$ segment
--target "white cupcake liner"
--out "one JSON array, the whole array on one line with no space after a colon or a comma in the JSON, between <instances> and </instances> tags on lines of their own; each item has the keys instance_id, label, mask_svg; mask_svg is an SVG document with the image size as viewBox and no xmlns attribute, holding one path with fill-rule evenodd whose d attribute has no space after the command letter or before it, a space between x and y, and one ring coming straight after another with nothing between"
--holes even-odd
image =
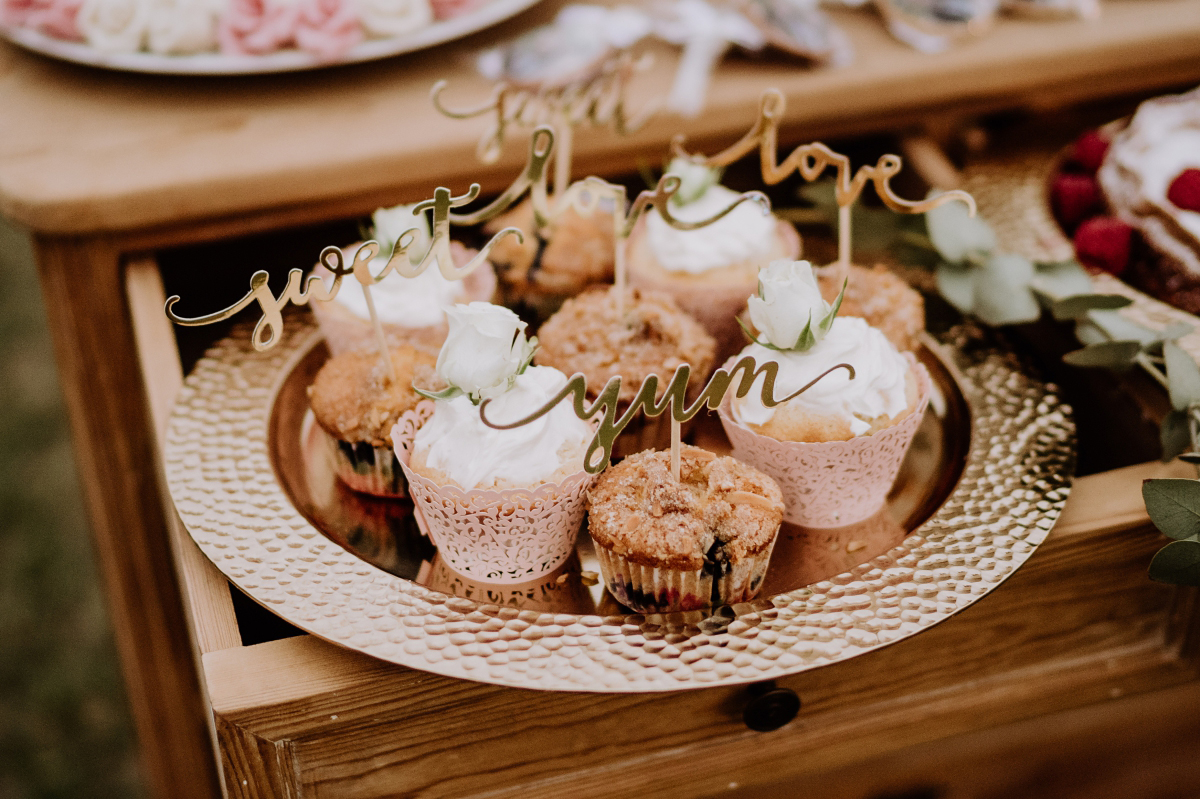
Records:
<instances>
[{"instance_id":1,"label":"white cupcake liner","mask_svg":"<svg viewBox=\"0 0 1200 799\"><path fill-rule=\"evenodd\" d=\"M634 562L597 544L596 552L607 591L622 605L641 613L659 613L696 610L747 601L755 596L761 588L777 535L767 547L760 552L732 564L729 572L717 579L717 595L713 596L714 575L703 570L685 570L655 567Z\"/></svg>"},{"instance_id":2,"label":"white cupcake liner","mask_svg":"<svg viewBox=\"0 0 1200 799\"><path fill-rule=\"evenodd\" d=\"M378 343L374 329L369 319L358 316L335 300L326 302L313 300L310 305L332 355L355 351L377 351ZM382 326L389 347L411 345L437 354L448 333L448 324L444 322L432 326L412 327L384 322ZM497 285L496 275L491 263L485 263L465 278L463 284L466 295L464 302L482 301L489 302L495 297ZM452 242L452 253L456 266L463 266L475 253L456 242ZM345 276L338 292L361 291L361 287L352 276ZM319 263L313 272L327 279L332 274ZM360 245L357 244L344 249L350 258ZM384 280L404 280L399 276L389 276Z\"/></svg>"},{"instance_id":3,"label":"white cupcake liner","mask_svg":"<svg viewBox=\"0 0 1200 799\"><path fill-rule=\"evenodd\" d=\"M732 392L728 394L717 412L732 446L732 455L770 475L780 484L785 504L785 522L816 528L838 527L858 522L869 517L882 507L918 428L930 398L932 383L927 371L910 353L903 353L917 377L919 394L916 408L896 424L868 435L858 436L845 441L817 442L780 441L758 433L736 421L731 413ZM732 359L724 367L732 367Z\"/></svg>"},{"instance_id":4,"label":"white cupcake liner","mask_svg":"<svg viewBox=\"0 0 1200 799\"><path fill-rule=\"evenodd\" d=\"M370 447L370 459L362 456L358 451L363 445L339 440L317 425L329 451L337 478L353 491L381 497L408 497L407 482L392 448L382 447Z\"/></svg>"},{"instance_id":5,"label":"white cupcake liner","mask_svg":"<svg viewBox=\"0 0 1200 799\"><path fill-rule=\"evenodd\" d=\"M446 566L462 575L489 583L512 584L535 580L556 570L574 552L575 540L584 519L586 494L596 477L582 470L557 483L546 483L534 487L496 490L469 490L440 485L408 467L416 432L433 413L434 403L424 400L417 408L402 415L392 431L396 456L408 481L418 524L436 545Z\"/></svg>"}]
</instances>

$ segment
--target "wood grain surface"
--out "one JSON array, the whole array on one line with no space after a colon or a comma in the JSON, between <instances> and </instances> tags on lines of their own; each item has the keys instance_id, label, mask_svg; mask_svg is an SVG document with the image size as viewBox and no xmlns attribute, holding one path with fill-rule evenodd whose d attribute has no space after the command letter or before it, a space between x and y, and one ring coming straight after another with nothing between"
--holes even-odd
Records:
<instances>
[{"instance_id":1,"label":"wood grain surface","mask_svg":"<svg viewBox=\"0 0 1200 799\"><path fill-rule=\"evenodd\" d=\"M446 101L464 105L487 96L487 86L469 64L473 49L552 15L565 0L552 0L502 27L450 47L381 62L291 75L223 78L183 78L115 73L56 62L0 43L0 212L40 232L72 233L129 230L287 208L333 209L356 215L377 205L423 198L437 183L461 190L474 178L492 190L509 181L525 150L517 141L493 167L480 168L472 153L485 121L452 122L435 114L427 96L437 78L451 79ZM1002 19L988 35L931 57L891 40L873 11L836 11L856 48L856 62L844 69L807 70L781 59L727 59L713 84L707 112L693 121L661 116L629 139L583 130L577 138L577 172L608 174L633 169L639 156L658 163L672 134L683 128L699 144L726 143L751 125L760 91L771 85L790 97L786 128L793 137L817 137L920 125L936 114L966 115L1002 108L1042 106L1200 81L1200 0L1143 0L1106 3L1100 20L1055 22ZM651 70L634 83L632 108L664 94L674 72L675 53L663 48Z\"/></svg>"},{"instance_id":2,"label":"wood grain surface","mask_svg":"<svg viewBox=\"0 0 1200 799\"><path fill-rule=\"evenodd\" d=\"M161 500L158 462L151 417L131 325L119 253L112 239L37 238L35 243L44 296L76 449L80 477L89 511L96 554L143 755L148 784L157 796L186 799L217 796L219 781L211 753L211 719L205 705L196 652L186 623Z\"/></svg>"},{"instance_id":3,"label":"wood grain surface","mask_svg":"<svg viewBox=\"0 0 1200 799\"><path fill-rule=\"evenodd\" d=\"M740 720L748 691L738 688L633 696L548 693L474 684L391 666L306 636L207 654L204 664L220 729L227 787L231 796L428 797L507 796L576 797L716 795L736 786L760 786L853 768L852 764L914 747L1174 685L1197 684L1197 663L1192 640L1197 626L1191 593L1148 582L1143 567L1162 539L1146 522L1139 498L1126 488L1144 476L1178 473L1178 468L1150 464L1079 480L1061 524L1023 568L990 596L921 635L862 657L778 681L799 694L804 705L796 721L774 733L751 733Z\"/></svg>"}]
</instances>

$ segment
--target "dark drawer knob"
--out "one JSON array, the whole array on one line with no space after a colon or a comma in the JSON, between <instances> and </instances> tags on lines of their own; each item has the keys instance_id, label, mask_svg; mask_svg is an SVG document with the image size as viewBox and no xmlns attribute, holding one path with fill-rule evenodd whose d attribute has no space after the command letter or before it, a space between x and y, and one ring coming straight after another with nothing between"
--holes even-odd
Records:
<instances>
[{"instance_id":1,"label":"dark drawer knob","mask_svg":"<svg viewBox=\"0 0 1200 799\"><path fill-rule=\"evenodd\" d=\"M801 700L792 689L776 687L773 683L762 686L756 686L750 690L752 695L744 710L743 717L746 725L752 730L764 732L776 730L787 724L795 718L801 706Z\"/></svg>"}]
</instances>

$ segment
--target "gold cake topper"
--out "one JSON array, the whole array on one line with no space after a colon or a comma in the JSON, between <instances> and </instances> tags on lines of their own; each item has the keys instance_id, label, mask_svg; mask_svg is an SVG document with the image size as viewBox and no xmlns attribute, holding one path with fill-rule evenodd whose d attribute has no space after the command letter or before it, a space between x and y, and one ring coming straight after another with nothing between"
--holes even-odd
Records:
<instances>
[{"instance_id":1,"label":"gold cake topper","mask_svg":"<svg viewBox=\"0 0 1200 799\"><path fill-rule=\"evenodd\" d=\"M690 155L683 148L684 136L676 136L671 146L678 156L701 162L710 167L725 167L758 149L762 180L769 185L777 184L796 172L808 182L816 180L831 166L836 169L835 194L839 210L839 232L838 265L843 271L850 265L851 229L850 209L869 181L873 184L879 197L889 209L902 213L922 213L948 202L959 201L967 205L971 217L976 215L976 205L973 197L963 190L952 190L924 200L912 201L900 198L890 186L890 180L902 169L902 159L897 154L882 155L875 165L864 165L854 172L849 158L818 142L801 145L792 150L781 163L778 159L778 130L786 108L786 100L782 92L776 89L767 89L761 96L758 118L751 129L738 142L710 157Z\"/></svg>"},{"instance_id":2,"label":"gold cake topper","mask_svg":"<svg viewBox=\"0 0 1200 799\"><path fill-rule=\"evenodd\" d=\"M446 188L435 188L434 197L418 203L413 210L415 216L432 210L431 240L429 248L419 262L413 263L408 253L417 235L417 228L404 231L398 238L386 264L378 274L372 274L368 265L379 255L380 245L375 239L363 242L346 266L347 256L340 247L330 246L322 250L319 261L334 277L328 287L320 275L310 275L305 279L303 270L296 268L290 270L286 287L277 297L269 287L269 272L261 269L252 274L248 293L231 305L213 313L197 317L181 317L172 309L182 298L174 294L166 300L165 312L172 321L183 326L201 326L223 321L257 302L262 314L252 334L252 344L257 351L270 350L281 338L283 309L290 304L302 306L314 301L329 302L337 296L344 276L353 275L363 289L374 326L381 341L381 351L386 349L369 288L394 272L406 278L416 277L433 263L447 280L460 280L486 262L490 251L501 238L508 235L524 236L518 228L509 227L497 232L469 262L461 267L455 266L451 253L449 227L454 215L449 210L471 203L479 196L480 184L472 184L467 193L456 197ZM390 373L391 360L384 358Z\"/></svg>"},{"instance_id":3,"label":"gold cake topper","mask_svg":"<svg viewBox=\"0 0 1200 799\"><path fill-rule=\"evenodd\" d=\"M430 93L435 108L445 116L458 120L490 115L492 121L480 138L476 150L477 156L483 163L493 163L500 157L509 128L513 126L529 129L550 125L558 139L554 187L556 194L565 191L570 184L574 128L585 123L593 127L610 129L618 135L628 135L642 126L657 109L653 105L632 116L626 111L626 91L632 75L647 68L651 61L649 56L638 57L627 50L605 59L582 76L562 84L516 84L506 81L497 82L488 101L466 108L452 108L445 105L442 96L449 82L438 80Z\"/></svg>"},{"instance_id":4,"label":"gold cake topper","mask_svg":"<svg viewBox=\"0 0 1200 799\"><path fill-rule=\"evenodd\" d=\"M659 377L653 373L644 379L628 409L618 418L616 414L622 381L620 375L610 378L589 408L586 404L587 380L583 374L577 373L549 400L535 411L517 421L502 423L488 419L486 414L490 399L484 399L479 408L481 420L489 427L500 430L512 429L526 425L549 413L569 396L574 414L585 422L602 413L601 420L584 456L584 469L594 475L608 466L616 438L640 411L652 418L670 411L673 428L692 419L703 409L716 410L722 403L738 375L735 396L741 398L749 394L759 376L764 377L759 397L766 407L773 408L802 394L833 372L845 368L851 380L855 378L855 369L848 362L834 365L794 392L782 398L775 398L774 389L780 365L773 360L758 365L753 356L742 356L731 368L717 368L691 406L687 405L686 396L692 368L685 362L676 368L660 399L658 395ZM672 437L672 472L678 480L678 442ZM597 451L603 453L600 461L592 461Z\"/></svg>"}]
</instances>

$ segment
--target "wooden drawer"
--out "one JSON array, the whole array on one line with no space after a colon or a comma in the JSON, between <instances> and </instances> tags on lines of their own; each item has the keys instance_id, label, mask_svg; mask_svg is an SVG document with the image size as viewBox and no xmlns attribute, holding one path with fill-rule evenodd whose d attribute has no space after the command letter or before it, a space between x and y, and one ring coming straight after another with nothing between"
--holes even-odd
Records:
<instances>
[{"instance_id":1,"label":"wooden drawer","mask_svg":"<svg viewBox=\"0 0 1200 799\"><path fill-rule=\"evenodd\" d=\"M1098 732L1122 716L1103 710L1114 699L1167 689L1200 690L1196 639L1200 631L1194 593L1149 582L1144 567L1163 539L1148 523L1139 493L1142 478L1190 473L1183 464L1148 463L1078 479L1063 517L1036 554L998 590L931 630L876 652L779 681L803 700L797 719L773 733L752 732L741 717L751 692L745 688L720 688L664 694L626 695L539 692L471 683L387 664L304 635L243 646L227 582L199 552L176 519L172 534L210 698L226 788L232 797L318 797L623 796L702 796L786 786L841 784L851 797L932 785L942 792L973 771L926 753L920 781L898 785L892 758L981 736L995 739L1006 728L1025 730L1016 749L1020 763L1040 753L1064 727L1036 720L1086 707ZM161 428L182 375L172 333L163 314L161 278L151 258L129 264L126 283L151 404ZM980 757L978 749L960 744L957 763ZM1181 714L1179 702L1163 712ZM1106 764L1120 763L1119 748Z\"/></svg>"}]
</instances>

